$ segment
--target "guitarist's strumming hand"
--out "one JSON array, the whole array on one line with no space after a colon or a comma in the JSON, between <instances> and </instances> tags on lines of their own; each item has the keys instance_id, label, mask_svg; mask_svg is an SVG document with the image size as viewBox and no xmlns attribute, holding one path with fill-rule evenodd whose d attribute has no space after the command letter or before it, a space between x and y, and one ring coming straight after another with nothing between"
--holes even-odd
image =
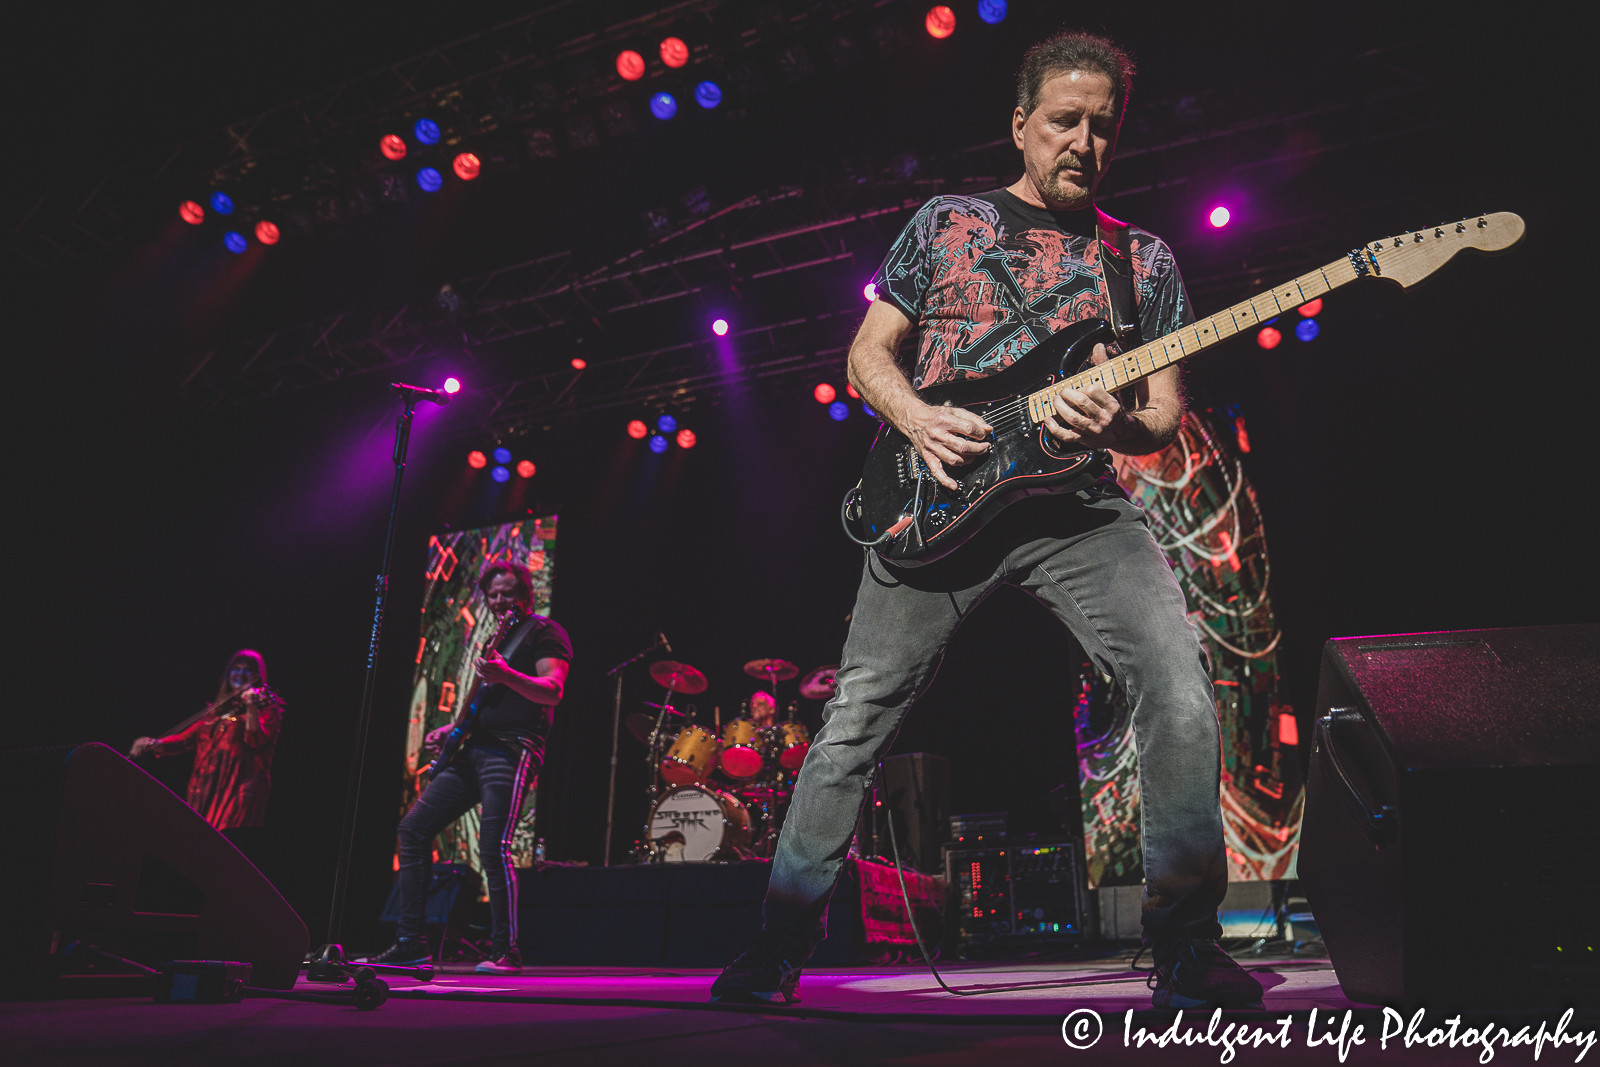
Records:
<instances>
[{"instance_id":1,"label":"guitarist's strumming hand","mask_svg":"<svg viewBox=\"0 0 1600 1067\"><path fill-rule=\"evenodd\" d=\"M895 425L911 440L936 480L942 485L954 491L961 487L944 468L964 466L988 452L992 446L985 438L994 431L982 418L964 408L933 406L911 397L911 402L901 405Z\"/></svg>"},{"instance_id":2,"label":"guitarist's strumming hand","mask_svg":"<svg viewBox=\"0 0 1600 1067\"><path fill-rule=\"evenodd\" d=\"M483 657L475 660L474 665L479 677L484 681L490 683L508 683L514 678L524 677L513 670L497 650L491 650Z\"/></svg>"}]
</instances>

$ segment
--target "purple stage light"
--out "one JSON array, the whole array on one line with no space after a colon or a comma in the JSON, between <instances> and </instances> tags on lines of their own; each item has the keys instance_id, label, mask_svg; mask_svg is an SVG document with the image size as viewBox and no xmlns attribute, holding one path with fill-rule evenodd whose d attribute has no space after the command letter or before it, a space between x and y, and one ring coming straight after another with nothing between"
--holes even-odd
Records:
<instances>
[{"instance_id":1,"label":"purple stage light","mask_svg":"<svg viewBox=\"0 0 1600 1067\"><path fill-rule=\"evenodd\" d=\"M877 292L875 283L869 282L864 287L862 291L864 297L869 303L873 301L877 298Z\"/></svg>"},{"instance_id":2,"label":"purple stage light","mask_svg":"<svg viewBox=\"0 0 1600 1067\"><path fill-rule=\"evenodd\" d=\"M878 418L877 413L864 402L862 404L862 410L863 414L871 418Z\"/></svg>"},{"instance_id":3,"label":"purple stage light","mask_svg":"<svg viewBox=\"0 0 1600 1067\"><path fill-rule=\"evenodd\" d=\"M989 25L997 24L1005 19L1008 12L1007 0L979 0L977 7L977 12L981 20Z\"/></svg>"},{"instance_id":4,"label":"purple stage light","mask_svg":"<svg viewBox=\"0 0 1600 1067\"><path fill-rule=\"evenodd\" d=\"M1213 209L1208 216L1208 220L1214 228L1220 228L1224 227L1229 223L1231 216L1229 209L1223 206L1218 206Z\"/></svg>"},{"instance_id":5,"label":"purple stage light","mask_svg":"<svg viewBox=\"0 0 1600 1067\"><path fill-rule=\"evenodd\" d=\"M843 421L850 415L850 410L847 404L842 401L835 401L829 405L828 410L830 417L836 421Z\"/></svg>"},{"instance_id":6,"label":"purple stage light","mask_svg":"<svg viewBox=\"0 0 1600 1067\"><path fill-rule=\"evenodd\" d=\"M723 97L722 89L714 82L707 80L700 83L696 86L695 95L696 102L704 109L713 109L720 105Z\"/></svg>"},{"instance_id":7,"label":"purple stage light","mask_svg":"<svg viewBox=\"0 0 1600 1067\"><path fill-rule=\"evenodd\" d=\"M729 323L724 318L718 318L712 324L712 332L719 337L726 336L729 331Z\"/></svg>"},{"instance_id":8,"label":"purple stage light","mask_svg":"<svg viewBox=\"0 0 1600 1067\"><path fill-rule=\"evenodd\" d=\"M460 391L461 387L459 380L453 377L448 377L443 384L444 391L448 394L454 394Z\"/></svg>"},{"instance_id":9,"label":"purple stage light","mask_svg":"<svg viewBox=\"0 0 1600 1067\"><path fill-rule=\"evenodd\" d=\"M669 447L668 441L665 437L658 435L654 435L650 437L648 446L651 451L656 454L664 453Z\"/></svg>"}]
</instances>

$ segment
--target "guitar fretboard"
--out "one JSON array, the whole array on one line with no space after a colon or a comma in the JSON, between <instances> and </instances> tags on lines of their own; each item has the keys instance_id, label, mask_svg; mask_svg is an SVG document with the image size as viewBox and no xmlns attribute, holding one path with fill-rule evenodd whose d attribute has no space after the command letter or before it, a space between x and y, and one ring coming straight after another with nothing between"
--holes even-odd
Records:
<instances>
[{"instance_id":1,"label":"guitar fretboard","mask_svg":"<svg viewBox=\"0 0 1600 1067\"><path fill-rule=\"evenodd\" d=\"M1029 395L1026 399L1029 418L1036 423L1052 412L1054 396L1065 387L1083 390L1098 384L1110 393L1127 387L1206 348L1255 327L1350 282L1361 276L1349 257L1328 264L1181 329Z\"/></svg>"}]
</instances>

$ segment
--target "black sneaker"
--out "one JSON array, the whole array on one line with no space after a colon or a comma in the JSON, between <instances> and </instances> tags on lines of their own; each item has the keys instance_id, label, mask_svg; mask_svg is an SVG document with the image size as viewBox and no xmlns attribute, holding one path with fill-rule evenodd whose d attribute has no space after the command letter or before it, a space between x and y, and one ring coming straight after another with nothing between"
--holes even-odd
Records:
<instances>
[{"instance_id":1,"label":"black sneaker","mask_svg":"<svg viewBox=\"0 0 1600 1067\"><path fill-rule=\"evenodd\" d=\"M514 948L505 948L497 946L491 950L490 958L478 963L475 968L475 973L511 975L521 973L522 965L519 951Z\"/></svg>"},{"instance_id":2,"label":"black sneaker","mask_svg":"<svg viewBox=\"0 0 1600 1067\"><path fill-rule=\"evenodd\" d=\"M726 966L711 988L710 1003L767 1004L786 1004L800 1001L798 983L801 973L801 956L788 942L762 934L746 944L742 951Z\"/></svg>"},{"instance_id":3,"label":"black sneaker","mask_svg":"<svg viewBox=\"0 0 1600 1067\"><path fill-rule=\"evenodd\" d=\"M1146 984L1153 990L1152 1004L1157 1008L1192 1009L1206 1007L1220 1007L1226 1009L1261 1009L1263 988L1258 980L1240 967L1214 940L1193 937L1181 930L1173 934L1158 938L1152 947L1155 966Z\"/></svg>"},{"instance_id":4,"label":"black sneaker","mask_svg":"<svg viewBox=\"0 0 1600 1067\"><path fill-rule=\"evenodd\" d=\"M390 948L381 953L350 961L359 964L375 964L397 966L413 966L431 963L431 956L428 946L424 940L412 938L399 938Z\"/></svg>"}]
</instances>

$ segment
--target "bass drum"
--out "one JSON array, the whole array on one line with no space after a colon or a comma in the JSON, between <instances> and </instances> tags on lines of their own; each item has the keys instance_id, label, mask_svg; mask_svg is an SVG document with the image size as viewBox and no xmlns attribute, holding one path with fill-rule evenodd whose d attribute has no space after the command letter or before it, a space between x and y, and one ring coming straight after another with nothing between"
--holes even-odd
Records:
<instances>
[{"instance_id":1,"label":"bass drum","mask_svg":"<svg viewBox=\"0 0 1600 1067\"><path fill-rule=\"evenodd\" d=\"M657 862L732 862L742 858L752 839L750 814L744 805L732 795L704 786L681 786L671 790L658 799L651 812L648 831L651 852Z\"/></svg>"}]
</instances>

